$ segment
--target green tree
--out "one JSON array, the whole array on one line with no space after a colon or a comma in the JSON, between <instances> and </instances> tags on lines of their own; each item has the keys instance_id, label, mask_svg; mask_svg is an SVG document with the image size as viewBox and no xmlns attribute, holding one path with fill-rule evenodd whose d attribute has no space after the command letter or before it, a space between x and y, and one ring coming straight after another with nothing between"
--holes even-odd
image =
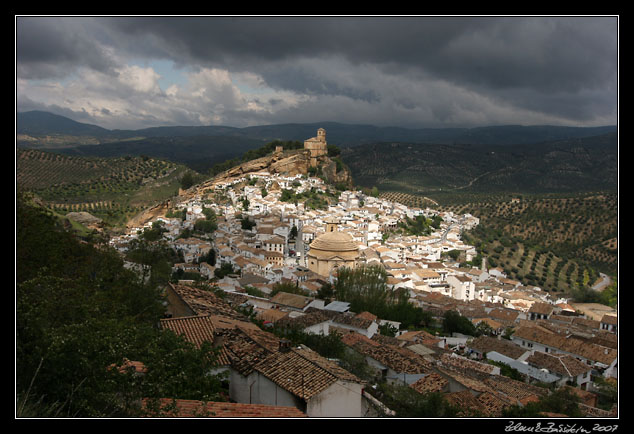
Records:
<instances>
[{"instance_id":1,"label":"green tree","mask_svg":"<svg viewBox=\"0 0 634 434\"><path fill-rule=\"evenodd\" d=\"M379 333L384 336L393 337L395 337L397 332L399 330L392 325L388 323L384 323L383 325L379 326Z\"/></svg>"},{"instance_id":2,"label":"green tree","mask_svg":"<svg viewBox=\"0 0 634 434\"><path fill-rule=\"evenodd\" d=\"M443 330L448 334L459 333L472 336L476 336L476 329L472 322L467 318L461 315L457 311L453 310L449 310L444 314L443 319Z\"/></svg>"},{"instance_id":3,"label":"green tree","mask_svg":"<svg viewBox=\"0 0 634 434\"><path fill-rule=\"evenodd\" d=\"M198 219L194 224L194 230L202 232L206 234L213 233L217 228L217 223L214 221L212 221L204 219Z\"/></svg>"},{"instance_id":4,"label":"green tree","mask_svg":"<svg viewBox=\"0 0 634 434\"><path fill-rule=\"evenodd\" d=\"M580 398L565 386L542 397L537 402L530 402L523 406L515 406L508 408L503 411L503 417L542 417L544 413L555 413L564 414L568 416L577 418L585 416L579 407Z\"/></svg>"},{"instance_id":5,"label":"green tree","mask_svg":"<svg viewBox=\"0 0 634 434\"><path fill-rule=\"evenodd\" d=\"M221 279L227 275L229 274L233 274L236 272L235 271L232 264L230 263L225 262L219 267L218 267L214 270L214 274L216 278Z\"/></svg>"},{"instance_id":6,"label":"green tree","mask_svg":"<svg viewBox=\"0 0 634 434\"><path fill-rule=\"evenodd\" d=\"M317 294L317 298L327 301L333 300L335 296L335 292L333 286L330 282L326 282L318 291Z\"/></svg>"},{"instance_id":7,"label":"green tree","mask_svg":"<svg viewBox=\"0 0 634 434\"><path fill-rule=\"evenodd\" d=\"M129 243L129 249L125 257L130 261L140 265L142 270L141 277L141 282L145 282L148 286L154 286L168 283L171 272L171 264L177 256L164 240L152 242L145 240L147 239L140 238Z\"/></svg>"},{"instance_id":8,"label":"green tree","mask_svg":"<svg viewBox=\"0 0 634 434\"><path fill-rule=\"evenodd\" d=\"M307 296L308 292L299 287L296 283L288 282L280 282L273 285L270 295L272 297L276 295L277 293L282 292L300 295Z\"/></svg>"},{"instance_id":9,"label":"green tree","mask_svg":"<svg viewBox=\"0 0 634 434\"><path fill-rule=\"evenodd\" d=\"M163 225L160 221L156 221L152 223L152 227L143 229L141 233L140 237L145 240L151 242L157 241L161 239L163 234L166 230Z\"/></svg>"},{"instance_id":10,"label":"green tree","mask_svg":"<svg viewBox=\"0 0 634 434\"><path fill-rule=\"evenodd\" d=\"M338 146L329 144L327 146L328 157L336 157L340 155L341 154L341 150Z\"/></svg>"},{"instance_id":11,"label":"green tree","mask_svg":"<svg viewBox=\"0 0 634 434\"><path fill-rule=\"evenodd\" d=\"M350 303L350 310L357 312L368 311L383 319L400 322L403 328L430 326L433 321L431 314L409 302L409 292L405 289L393 291L387 284L387 274L384 268L380 266L369 266L365 265L353 268L341 267L337 269L337 278L334 284L335 296L337 300L345 301Z\"/></svg>"},{"instance_id":12,"label":"green tree","mask_svg":"<svg viewBox=\"0 0 634 434\"><path fill-rule=\"evenodd\" d=\"M197 177L191 171L187 171L182 177L180 181L182 190L186 190L195 185L197 181Z\"/></svg>"},{"instance_id":13,"label":"green tree","mask_svg":"<svg viewBox=\"0 0 634 434\"><path fill-rule=\"evenodd\" d=\"M379 398L385 405L396 413L395 417L412 418L450 418L458 416L459 409L449 404L440 392L421 394L408 386L402 385L393 385L381 383L378 390Z\"/></svg>"},{"instance_id":14,"label":"green tree","mask_svg":"<svg viewBox=\"0 0 634 434\"><path fill-rule=\"evenodd\" d=\"M387 273L383 267L377 266L365 266L353 268L341 267L337 269L337 276L334 287L337 300L347 301L351 304L350 309L356 312L368 311L373 313L378 314L387 303L389 296L387 285Z\"/></svg>"},{"instance_id":15,"label":"green tree","mask_svg":"<svg viewBox=\"0 0 634 434\"><path fill-rule=\"evenodd\" d=\"M256 224L256 223L251 220L247 217L240 219L241 223L241 228L245 230L250 230L257 225Z\"/></svg>"}]
</instances>

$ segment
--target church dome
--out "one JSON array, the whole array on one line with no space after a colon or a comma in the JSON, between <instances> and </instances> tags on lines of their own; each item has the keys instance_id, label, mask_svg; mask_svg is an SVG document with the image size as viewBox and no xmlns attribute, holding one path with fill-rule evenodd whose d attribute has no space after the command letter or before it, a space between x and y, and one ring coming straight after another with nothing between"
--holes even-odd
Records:
<instances>
[{"instance_id":1,"label":"church dome","mask_svg":"<svg viewBox=\"0 0 634 434\"><path fill-rule=\"evenodd\" d=\"M352 236L344 232L334 231L330 232L327 232L317 237L310 245L310 249L332 252L341 252L358 251L358 244L353 240Z\"/></svg>"}]
</instances>

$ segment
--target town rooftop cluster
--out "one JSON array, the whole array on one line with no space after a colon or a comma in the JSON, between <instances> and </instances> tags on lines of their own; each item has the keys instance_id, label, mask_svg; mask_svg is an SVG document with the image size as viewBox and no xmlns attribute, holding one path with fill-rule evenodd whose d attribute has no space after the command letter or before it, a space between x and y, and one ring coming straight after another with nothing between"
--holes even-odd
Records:
<instances>
[{"instance_id":1,"label":"town rooftop cluster","mask_svg":"<svg viewBox=\"0 0 634 434\"><path fill-rule=\"evenodd\" d=\"M249 306L264 324L295 325L312 334L339 333L348 349L362 355L380 378L409 386L421 393L440 391L453 403L483 416L498 417L510 405L523 405L548 393L548 389L501 376L499 367L482 362L486 359L507 364L534 382L572 388L581 398L583 411L590 417L615 417L617 412L597 409L593 378L600 377L613 381L617 379L617 313L606 306L579 304L551 296L547 291L509 279L500 268L463 268L446 254L457 250L465 262L478 255L475 248L462 242L460 233L479 224L476 217L409 207L355 191L339 192L338 202L323 209L309 209L303 203L279 201L283 190L325 192L330 188L319 178L302 175L290 176L260 172L212 184L207 193L176 204L175 209L184 212L185 219L160 217L147 224L145 228L160 220L164 238L172 248L182 253L184 261L173 266L212 282L215 288L226 293L222 300L211 292L196 288L193 279L170 284L167 292L169 317L161 325L177 332L196 344L206 339L222 349L218 371L229 375L231 401L240 405L260 405L252 410L237 406L226 406L228 414L268 417L306 415L312 417L371 417L392 412L367 391L370 385L305 346L292 347L274 335L253 325L233 308ZM390 289L407 288L412 303L427 310L440 319L451 309L477 324L484 322L491 327L493 336L440 336L421 331L400 330L393 339L378 334L378 327L387 323L398 329L400 324L363 312L350 312L348 303L340 301L325 302L317 297L320 287L336 278L336 273L325 276L310 271L306 263L311 242L324 233L328 221L337 220L337 230L349 234L359 248L358 264L379 265L386 269ZM442 217L441 226L429 236L385 235L407 217L414 218L419 215ZM208 236L180 238L184 230L193 230L195 221L205 218L203 208L214 209L218 228ZM132 228L126 235L112 239L111 244L123 253L144 228ZM309 294L304 296L282 292L270 297L275 284L292 282ZM178 404L190 415L192 406L216 414L216 407L182 402ZM235 272L216 280L214 270L229 263ZM221 194L230 199L222 205L208 199L213 194ZM216 264L203 261L213 248ZM255 288L265 296L247 294L247 287ZM248 218L255 225L243 230L242 221ZM514 330L510 339L499 338L509 330Z\"/></svg>"}]
</instances>

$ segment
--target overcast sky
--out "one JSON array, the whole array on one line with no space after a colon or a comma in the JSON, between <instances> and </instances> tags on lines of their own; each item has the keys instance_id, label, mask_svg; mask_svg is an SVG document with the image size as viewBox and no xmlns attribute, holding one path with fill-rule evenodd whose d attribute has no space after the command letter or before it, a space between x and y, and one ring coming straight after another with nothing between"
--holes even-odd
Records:
<instances>
[{"instance_id":1,"label":"overcast sky","mask_svg":"<svg viewBox=\"0 0 634 434\"><path fill-rule=\"evenodd\" d=\"M618 17L131 17L15 17L16 105L18 111L44 110L111 129L133 129L166 125L223 125L239 127L268 124L330 121L404 127L467 127L504 124L593 126L617 124Z\"/></svg>"}]
</instances>

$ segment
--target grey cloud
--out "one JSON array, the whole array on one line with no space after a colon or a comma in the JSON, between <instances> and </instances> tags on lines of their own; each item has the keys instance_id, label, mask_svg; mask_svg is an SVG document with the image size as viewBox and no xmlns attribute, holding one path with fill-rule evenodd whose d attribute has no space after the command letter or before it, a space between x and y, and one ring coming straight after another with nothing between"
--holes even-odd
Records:
<instances>
[{"instance_id":1,"label":"grey cloud","mask_svg":"<svg viewBox=\"0 0 634 434\"><path fill-rule=\"evenodd\" d=\"M18 76L22 78L31 78L38 79L52 77L64 77L74 72L75 68L83 66L104 72L112 72L116 64L111 55L104 50L104 46L95 39L98 29L94 26L87 28L84 20L76 18L30 17L16 17L16 64Z\"/></svg>"},{"instance_id":2,"label":"grey cloud","mask_svg":"<svg viewBox=\"0 0 634 434\"><path fill-rule=\"evenodd\" d=\"M617 51L616 38L616 17L560 17L556 18L494 17L282 17L275 18L247 17L172 17L111 19L110 24L127 36L144 37L146 42L152 40L155 53L164 52L187 63L220 64L231 68L252 67L254 62L277 62L300 57L317 58L340 55L352 63L397 64L405 68L414 67L443 78L496 87L567 87L574 90L586 84L596 85L614 77Z\"/></svg>"},{"instance_id":3,"label":"grey cloud","mask_svg":"<svg viewBox=\"0 0 634 434\"><path fill-rule=\"evenodd\" d=\"M322 120L324 116L341 115L340 121L369 119L417 123L467 122L477 119L494 120L497 114L516 114L518 124L533 116L533 121L553 119L559 122L592 122L596 119L616 119L618 57L616 17L129 17L51 18L27 17L17 19L16 38L17 73L19 78L60 77L80 66L111 74L125 58L167 59L190 70L198 68L220 68L235 72L252 72L259 75L269 87L311 97L292 110L255 113L230 103L232 95L218 93L212 97L225 103L223 119L252 123L260 121L283 122L287 119ZM196 119L193 110L178 113L178 119Z\"/></svg>"}]
</instances>

